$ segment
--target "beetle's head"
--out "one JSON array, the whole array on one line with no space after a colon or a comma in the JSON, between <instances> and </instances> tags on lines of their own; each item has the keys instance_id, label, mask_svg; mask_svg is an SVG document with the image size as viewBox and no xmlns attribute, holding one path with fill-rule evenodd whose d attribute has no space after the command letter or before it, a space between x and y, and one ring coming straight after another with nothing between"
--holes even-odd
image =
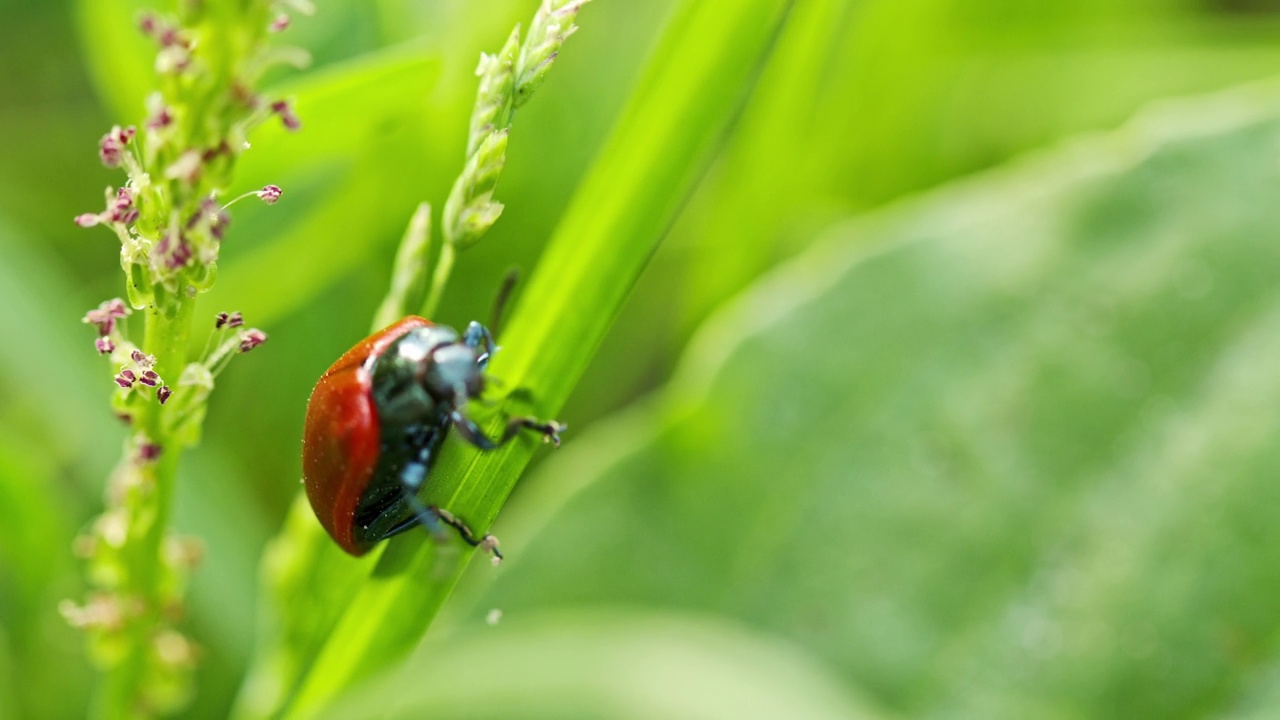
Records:
<instances>
[{"instance_id":1,"label":"beetle's head","mask_svg":"<svg viewBox=\"0 0 1280 720\"><path fill-rule=\"evenodd\" d=\"M456 342L442 345L432 350L422 381L428 392L434 397L451 403L456 407L461 406L469 398L479 396L484 388L484 372L477 360L477 350L465 344Z\"/></svg>"}]
</instances>

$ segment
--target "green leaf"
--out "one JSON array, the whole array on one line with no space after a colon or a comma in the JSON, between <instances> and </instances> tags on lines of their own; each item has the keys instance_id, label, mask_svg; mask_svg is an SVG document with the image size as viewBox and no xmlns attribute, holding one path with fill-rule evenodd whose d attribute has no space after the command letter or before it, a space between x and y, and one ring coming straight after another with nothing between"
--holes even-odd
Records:
<instances>
[{"instance_id":1,"label":"green leaf","mask_svg":"<svg viewBox=\"0 0 1280 720\"><path fill-rule=\"evenodd\" d=\"M682 5L648 64L639 85L558 228L513 317L492 368L513 392L505 404L506 411L551 416L561 407L664 230L712 156L768 52L790 5L786 0L755 0L726 7L690 2ZM305 680L291 712L301 715L313 712L355 680L397 661L415 644L454 585L470 554L437 563L436 546L415 532L393 541L332 632L318 629L327 642ZM457 514L479 530L489 524L537 445L529 437L482 456L451 443L443 451L432 473L434 485L425 499ZM283 542L307 548L322 531L314 523ZM351 575L350 565L329 568L342 578ZM487 422L490 434L502 420L495 416Z\"/></svg>"},{"instance_id":2,"label":"green leaf","mask_svg":"<svg viewBox=\"0 0 1280 720\"><path fill-rule=\"evenodd\" d=\"M837 670L847 684L904 717L1195 717L1229 708L1256 673L1273 672L1280 622L1271 599L1279 591L1280 485L1279 285L1280 88L1269 85L1164 108L1109 136L1095 138L835 229L811 251L761 283L704 327L661 400L624 418L618 428L584 432L579 445L546 463L499 528L513 562L471 609L472 622L495 606L511 617L542 610L618 604L716 614L798 643Z\"/></svg>"},{"instance_id":3,"label":"green leaf","mask_svg":"<svg viewBox=\"0 0 1280 720\"><path fill-rule=\"evenodd\" d=\"M854 701L829 673L788 646L716 620L614 610L602 612L566 613L518 618L449 638L448 650L420 653L403 666L354 692L321 716L329 718L410 718L433 717L504 718L746 718L866 719L881 717Z\"/></svg>"}]
</instances>

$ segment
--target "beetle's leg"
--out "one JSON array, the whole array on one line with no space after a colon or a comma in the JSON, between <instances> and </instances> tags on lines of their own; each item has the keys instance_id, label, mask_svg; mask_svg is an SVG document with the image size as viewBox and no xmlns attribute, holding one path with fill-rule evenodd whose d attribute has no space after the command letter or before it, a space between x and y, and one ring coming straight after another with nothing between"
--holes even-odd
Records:
<instances>
[{"instance_id":1,"label":"beetle's leg","mask_svg":"<svg viewBox=\"0 0 1280 720\"><path fill-rule=\"evenodd\" d=\"M384 535L382 539L387 539L418 527L422 526L437 539L442 541L449 537L445 533L443 527L438 518L426 510L424 505L424 510L420 514L415 507L414 512L389 529Z\"/></svg>"},{"instance_id":2,"label":"beetle's leg","mask_svg":"<svg viewBox=\"0 0 1280 720\"><path fill-rule=\"evenodd\" d=\"M463 343L470 348L480 350L482 346L484 350L477 354L477 365L482 369L486 368L489 361L496 350L493 338L488 328L473 320L466 329L463 335Z\"/></svg>"},{"instance_id":3,"label":"beetle's leg","mask_svg":"<svg viewBox=\"0 0 1280 720\"><path fill-rule=\"evenodd\" d=\"M446 510L435 506L429 506L429 510L443 523L455 529L466 543L474 547L479 547L492 553L495 564L501 561L504 557L498 547L499 543L497 538L491 534L487 533L479 539L475 538L474 534L469 527Z\"/></svg>"},{"instance_id":4,"label":"beetle's leg","mask_svg":"<svg viewBox=\"0 0 1280 720\"><path fill-rule=\"evenodd\" d=\"M399 483L402 497L413 513L389 532L388 536L401 532L420 524L439 540L447 536L437 516L417 497L425 480L431 454L429 447L420 447L418 456L407 463L399 472Z\"/></svg>"},{"instance_id":5,"label":"beetle's leg","mask_svg":"<svg viewBox=\"0 0 1280 720\"><path fill-rule=\"evenodd\" d=\"M447 525L457 531L462 540L473 547L478 547L491 553L495 564L499 563L504 557L498 547L499 543L496 537L488 533L477 539L468 526L447 511L431 505L425 504L406 486L403 490L405 499L414 513L387 532L386 537L390 537L420 525L439 540L444 540L447 536L442 526Z\"/></svg>"},{"instance_id":6,"label":"beetle's leg","mask_svg":"<svg viewBox=\"0 0 1280 720\"><path fill-rule=\"evenodd\" d=\"M427 505L422 502L418 495L426 476L430 451L424 447L418 458L407 464L400 474L400 484L402 496L413 513L387 532L386 537L392 536L420 524L438 540L448 538L442 525L447 525L455 529L464 541L473 547L479 547L492 553L495 564L503 560L503 554L499 551L497 538L487 533L481 539L476 539L471 529L447 511L432 505Z\"/></svg>"},{"instance_id":7,"label":"beetle's leg","mask_svg":"<svg viewBox=\"0 0 1280 720\"><path fill-rule=\"evenodd\" d=\"M495 440L487 437L474 421L456 410L451 413L451 421L463 439L481 450L493 450L510 441L524 428L536 431L543 435L544 442L553 442L557 448L560 443L559 433L568 426L555 421L543 421L523 416L510 418L502 435Z\"/></svg>"}]
</instances>

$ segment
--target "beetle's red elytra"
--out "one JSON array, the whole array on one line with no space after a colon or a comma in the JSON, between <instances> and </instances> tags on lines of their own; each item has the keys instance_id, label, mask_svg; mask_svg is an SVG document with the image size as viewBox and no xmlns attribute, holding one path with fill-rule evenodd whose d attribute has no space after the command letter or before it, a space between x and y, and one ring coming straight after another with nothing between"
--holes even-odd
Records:
<instances>
[{"instance_id":1,"label":"beetle's red elytra","mask_svg":"<svg viewBox=\"0 0 1280 720\"><path fill-rule=\"evenodd\" d=\"M454 528L468 544L488 548L498 560L502 556L492 535L477 539L463 522L444 509L425 505L418 496L430 481L431 466L450 428L456 428L460 438L482 450L491 450L514 438L522 429L533 430L558 446L563 424L524 417L509 418L504 434L490 440L465 413L467 402L484 392L486 366L495 349L490 331L474 321L460 337L455 330L412 315L366 338L340 357L318 380L308 403L302 450L303 476L307 497L322 526L344 551L359 557L383 540L421 524L439 537L445 524Z\"/></svg>"}]
</instances>

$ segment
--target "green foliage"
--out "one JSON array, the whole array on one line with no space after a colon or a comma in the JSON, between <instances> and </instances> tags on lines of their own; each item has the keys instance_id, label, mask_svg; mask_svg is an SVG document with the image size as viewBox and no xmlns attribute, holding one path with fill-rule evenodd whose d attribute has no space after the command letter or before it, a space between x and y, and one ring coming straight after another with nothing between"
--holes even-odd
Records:
<instances>
[{"instance_id":1,"label":"green foliage","mask_svg":"<svg viewBox=\"0 0 1280 720\"><path fill-rule=\"evenodd\" d=\"M413 583L453 585L467 557L435 554L422 537L410 535L361 565L338 552L296 499L302 413L314 379L366 331L390 284L396 245L420 202L442 206L466 159L480 52L494 52L537 8L534 0L325 3L279 38L313 53L311 69L276 68L265 76L272 96L295 98L303 133L263 125L239 160L229 196L279 183L286 195L274 209L238 204L213 291L199 297L196 317L236 308L273 335L269 347L218 378L201 441L178 470L173 524L207 544L180 627L197 642L201 661L190 717L226 717L248 672L236 713L272 715L321 653L357 637L356 653L395 651L359 669L373 677L330 712L375 712L390 694L403 698L389 713L510 716L512 705L550 717L628 712L710 715L734 699L815 716L1274 716L1269 500L1274 468L1268 239L1275 193L1272 96L1210 98L1065 152L854 221L847 218L1087 130L1114 127L1150 100L1220 88L1280 71L1277 16L1217 1L809 0L795 3L775 39L746 31L748 4L596 2L503 143L500 221L455 263L435 318L454 326L485 317L506 268L527 270L495 367L509 402L571 423L565 448L515 488L496 528L509 562L465 572L417 653L405 659L444 594L415 596ZM113 390L79 317L119 289L119 243L69 223L120 178L93 165L93 144L111 124L141 118L155 80L153 43L135 31L140 9L173 2L7 3L0 35L0 130L9 140L0 179L0 537L0 717L83 716L93 679L76 634L56 616L59 601L86 596L71 546L103 506L103 481L125 437L104 403ZM450 446L438 493L477 528L487 527L534 447L479 458ZM377 563L388 607L353 603ZM344 613L368 619L360 633L331 634ZM635 399L669 381L681 356L679 377L646 404ZM496 628L479 623L495 607L505 612ZM707 324L726 298L753 289ZM758 284L784 258L802 260Z\"/></svg>"}]
</instances>

